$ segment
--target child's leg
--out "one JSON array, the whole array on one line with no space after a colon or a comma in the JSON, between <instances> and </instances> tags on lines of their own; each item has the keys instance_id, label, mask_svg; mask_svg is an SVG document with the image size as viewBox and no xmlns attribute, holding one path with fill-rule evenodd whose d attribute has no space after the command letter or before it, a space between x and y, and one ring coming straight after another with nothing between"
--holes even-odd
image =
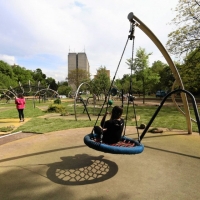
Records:
<instances>
[{"instance_id":1,"label":"child's leg","mask_svg":"<svg viewBox=\"0 0 200 200\"><path fill-rule=\"evenodd\" d=\"M22 110L18 109L18 113L20 121L21 121L21 111Z\"/></svg>"},{"instance_id":2,"label":"child's leg","mask_svg":"<svg viewBox=\"0 0 200 200\"><path fill-rule=\"evenodd\" d=\"M97 137L100 138L102 133L103 133L103 132L102 128L98 126L94 126L94 133L97 134Z\"/></svg>"},{"instance_id":3,"label":"child's leg","mask_svg":"<svg viewBox=\"0 0 200 200\"><path fill-rule=\"evenodd\" d=\"M22 109L21 111L21 115L23 122L24 120L24 109Z\"/></svg>"}]
</instances>

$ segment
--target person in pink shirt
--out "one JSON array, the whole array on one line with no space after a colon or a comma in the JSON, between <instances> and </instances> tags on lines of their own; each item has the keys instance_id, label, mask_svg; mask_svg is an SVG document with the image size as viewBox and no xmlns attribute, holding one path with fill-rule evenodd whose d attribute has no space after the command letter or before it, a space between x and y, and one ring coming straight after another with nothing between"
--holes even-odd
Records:
<instances>
[{"instance_id":1,"label":"person in pink shirt","mask_svg":"<svg viewBox=\"0 0 200 200\"><path fill-rule=\"evenodd\" d=\"M24 122L24 111L25 105L26 101L25 103L25 97L24 99L23 94L19 93L18 95L19 96L15 98L15 102L17 110L18 110L20 122Z\"/></svg>"}]
</instances>

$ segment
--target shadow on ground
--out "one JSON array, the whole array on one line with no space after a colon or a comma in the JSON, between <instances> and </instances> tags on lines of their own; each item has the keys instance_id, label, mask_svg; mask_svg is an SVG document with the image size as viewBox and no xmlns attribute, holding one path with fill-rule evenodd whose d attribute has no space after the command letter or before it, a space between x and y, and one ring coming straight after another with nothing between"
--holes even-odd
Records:
<instances>
[{"instance_id":1,"label":"shadow on ground","mask_svg":"<svg viewBox=\"0 0 200 200\"><path fill-rule=\"evenodd\" d=\"M113 162L102 158L105 156L90 156L86 154L78 154L74 156L62 157L61 158L62 162L53 163L48 165L50 167L47 171L47 177L53 182L65 185L82 185L95 183L103 181L108 179L112 177L116 174L118 170L118 166Z\"/></svg>"}]
</instances>

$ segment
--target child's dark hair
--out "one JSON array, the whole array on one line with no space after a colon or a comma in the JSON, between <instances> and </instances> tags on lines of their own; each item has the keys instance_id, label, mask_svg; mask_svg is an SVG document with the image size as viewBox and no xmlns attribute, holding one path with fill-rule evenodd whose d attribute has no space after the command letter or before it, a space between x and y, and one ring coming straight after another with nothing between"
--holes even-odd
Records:
<instances>
[{"instance_id":1,"label":"child's dark hair","mask_svg":"<svg viewBox=\"0 0 200 200\"><path fill-rule=\"evenodd\" d=\"M123 112L123 108L119 106L114 106L112 110L111 116L111 120L120 118Z\"/></svg>"},{"instance_id":2,"label":"child's dark hair","mask_svg":"<svg viewBox=\"0 0 200 200\"><path fill-rule=\"evenodd\" d=\"M19 93L18 96L18 98L23 98L23 94L21 93Z\"/></svg>"}]
</instances>

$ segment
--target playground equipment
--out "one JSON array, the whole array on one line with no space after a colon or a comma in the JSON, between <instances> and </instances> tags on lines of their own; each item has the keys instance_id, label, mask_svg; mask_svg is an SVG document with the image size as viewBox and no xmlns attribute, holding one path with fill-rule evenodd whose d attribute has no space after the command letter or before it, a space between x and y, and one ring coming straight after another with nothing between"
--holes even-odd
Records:
<instances>
[{"instance_id":1,"label":"playground equipment","mask_svg":"<svg viewBox=\"0 0 200 200\"><path fill-rule=\"evenodd\" d=\"M49 97L55 99L56 97L60 97L59 96L58 92L57 92L53 90L48 87L44 89L42 89L36 92L34 96L33 101L34 109L35 107L35 102L38 98L39 99L39 103L41 98L44 103Z\"/></svg>"},{"instance_id":2,"label":"playground equipment","mask_svg":"<svg viewBox=\"0 0 200 200\"><path fill-rule=\"evenodd\" d=\"M85 86L90 87L90 85L86 82L82 82L84 83L81 83L75 93L74 102L74 107L75 119L77 122L77 116L76 107L77 101L80 101L83 105L84 107L83 114L86 110L89 120L91 121L90 115L88 111L87 106L89 99L89 98L93 98L94 97L89 97L85 100L79 95L81 95L80 90L83 85L87 85Z\"/></svg>"},{"instance_id":3,"label":"playground equipment","mask_svg":"<svg viewBox=\"0 0 200 200\"><path fill-rule=\"evenodd\" d=\"M133 140L129 138L125 137L126 122L124 128L124 134L119 142L111 145L103 143L100 139L100 141L95 137L98 136L94 133L94 129L93 127L92 132L84 137L84 141L87 146L91 148L96 150L101 151L108 153L119 154L137 154L143 152L144 147L141 143L142 140L149 128L155 118L162 107L166 99L170 96L176 93L181 93L181 97L184 105L185 112L184 114L186 118L188 133L192 133L192 129L190 113L186 94L190 96L192 100L194 112L195 112L196 122L198 126L199 132L200 134L200 120L198 110L194 96L189 92L185 90L179 73L168 53L162 44L149 28L131 12L128 15L128 19L130 22L130 32L121 57L111 84L108 94L108 101L110 96L114 81L126 47L129 40L133 40L132 51L132 60L133 62L134 43L135 35L134 37L135 27L139 27L154 43L158 48L165 58L171 69L175 78L177 84L179 85L179 89L171 92L166 95L162 101L149 122L140 136L137 128L138 138L137 140ZM130 99L130 93L132 90L132 70L131 68L130 84L128 100L128 104L127 108L126 115L127 116L128 110ZM137 124L136 113L135 108L133 103L136 125L138 128ZM96 126L100 113L97 118L96 122L94 126ZM126 118L125 122L127 121L127 117ZM102 108L100 112L101 114ZM106 103L105 100L104 104ZM108 108L108 102L107 105ZM106 111L107 113L107 108Z\"/></svg>"},{"instance_id":4,"label":"playground equipment","mask_svg":"<svg viewBox=\"0 0 200 200\"><path fill-rule=\"evenodd\" d=\"M45 102L47 98L54 98L59 96L58 92L49 88L49 86L47 87L42 86L39 80L37 84L38 85L31 85L30 79L28 83L28 84L23 85L19 82L18 81L19 86L14 88L11 86L10 85L9 89L0 89L0 91L2 91L4 97L6 97L8 103L10 99L12 99L16 97L19 93L22 93L26 98L30 98L33 99L33 102L35 108L35 101L38 100L40 101L41 99L44 103Z\"/></svg>"},{"instance_id":5,"label":"playground equipment","mask_svg":"<svg viewBox=\"0 0 200 200\"><path fill-rule=\"evenodd\" d=\"M96 105L97 96L94 94L93 94L89 96L84 99L82 96L81 87L85 86L84 85L88 87L89 89L90 87L90 86L88 82L85 82L81 83L75 93L74 98L74 106L75 120L77 120L77 113L76 109L78 100L80 103L81 101L81 103L84 107L83 114L86 111L88 117L91 122L91 118L88 110L87 107L89 103L89 100L92 99L93 105L93 115L95 112L95 108L97 104ZM117 95L122 94L123 96L123 92L120 92L116 87L112 87L111 91L110 89L110 94L112 97ZM108 102L107 102L109 106L112 106L114 102L113 99L108 99Z\"/></svg>"},{"instance_id":6,"label":"playground equipment","mask_svg":"<svg viewBox=\"0 0 200 200\"><path fill-rule=\"evenodd\" d=\"M113 100L110 100L109 98L108 105L112 106L110 105L113 105Z\"/></svg>"},{"instance_id":7,"label":"playground equipment","mask_svg":"<svg viewBox=\"0 0 200 200\"><path fill-rule=\"evenodd\" d=\"M175 65L172 60L167 51L162 44L149 28L138 18L137 18L132 12L128 14L128 19L132 25L137 25L137 27L141 29L154 43L160 51L166 60L172 72L177 83L181 89L184 89L184 86L182 80L178 71ZM186 120L187 124L188 132L190 134L192 134L192 128L190 112L188 102L187 97L185 93L181 93L181 98L183 102L185 113Z\"/></svg>"},{"instance_id":8,"label":"playground equipment","mask_svg":"<svg viewBox=\"0 0 200 200\"><path fill-rule=\"evenodd\" d=\"M2 92L0 99L1 100L5 99L6 100L5 103L7 103L14 97L16 97L15 93L12 93L14 92L7 89L0 89L1 94Z\"/></svg>"}]
</instances>

